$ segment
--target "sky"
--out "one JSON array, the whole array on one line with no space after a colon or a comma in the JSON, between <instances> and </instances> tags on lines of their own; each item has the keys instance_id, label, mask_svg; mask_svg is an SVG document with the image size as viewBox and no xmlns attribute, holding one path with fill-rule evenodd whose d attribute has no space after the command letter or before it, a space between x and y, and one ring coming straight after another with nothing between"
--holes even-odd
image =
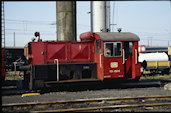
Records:
<instances>
[{"instance_id":1,"label":"sky","mask_svg":"<svg viewBox=\"0 0 171 113\"><path fill-rule=\"evenodd\" d=\"M117 32L117 28L122 28L122 32L131 32L137 34L140 38L139 45L160 46L171 46L171 1L110 1L110 18L111 24L117 24L111 27L112 32ZM14 46L14 36L15 38L15 46L22 47L26 45L33 38L36 31L40 32L40 36L43 41L48 40L56 40L57 36L56 35L56 20L56 1L39 1L35 2L31 1L5 1L4 5L5 15L5 28L6 46ZM80 34L86 32L90 31L91 26L90 23L90 14L87 12L90 12L90 1L77 1L77 40L79 41Z\"/></svg>"}]
</instances>

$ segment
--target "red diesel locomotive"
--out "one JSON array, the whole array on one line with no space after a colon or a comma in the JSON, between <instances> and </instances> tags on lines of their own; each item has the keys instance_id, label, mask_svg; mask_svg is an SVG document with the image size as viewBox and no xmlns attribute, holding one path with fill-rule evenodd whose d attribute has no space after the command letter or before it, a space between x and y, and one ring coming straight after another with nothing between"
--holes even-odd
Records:
<instances>
[{"instance_id":1,"label":"red diesel locomotive","mask_svg":"<svg viewBox=\"0 0 171 113\"><path fill-rule=\"evenodd\" d=\"M24 78L28 78L30 89L44 87L45 84L52 83L70 82L81 81L86 81L99 80L103 81L105 80L128 79L134 79L138 80L141 76L140 69L141 65L138 61L138 41L140 40L138 36L132 33L124 32L87 32L80 35L80 41L47 41L31 42L27 44L24 49L24 53L28 62L28 67L27 73L30 73Z\"/></svg>"}]
</instances>

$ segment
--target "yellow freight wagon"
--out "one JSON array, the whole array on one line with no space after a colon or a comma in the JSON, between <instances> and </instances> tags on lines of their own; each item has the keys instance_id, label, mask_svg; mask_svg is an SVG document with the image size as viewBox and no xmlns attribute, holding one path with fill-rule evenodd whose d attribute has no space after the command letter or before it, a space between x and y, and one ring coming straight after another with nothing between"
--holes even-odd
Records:
<instances>
[{"instance_id":1,"label":"yellow freight wagon","mask_svg":"<svg viewBox=\"0 0 171 113\"><path fill-rule=\"evenodd\" d=\"M147 62L147 68L155 68L153 69L157 68L155 69L160 68L169 68L171 65L171 61L160 61L158 62Z\"/></svg>"},{"instance_id":2,"label":"yellow freight wagon","mask_svg":"<svg viewBox=\"0 0 171 113\"><path fill-rule=\"evenodd\" d=\"M169 74L170 69L171 65L171 61L158 61L156 62L145 62L147 63L146 70L155 71L162 71L163 75L165 72L165 74Z\"/></svg>"},{"instance_id":3,"label":"yellow freight wagon","mask_svg":"<svg viewBox=\"0 0 171 113\"><path fill-rule=\"evenodd\" d=\"M163 75L164 74L169 74L170 69L171 65L171 61L169 61L169 58L167 54L163 52L164 53L140 53L139 56L139 62L141 62L141 69L142 75L144 71L157 72L161 71Z\"/></svg>"}]
</instances>

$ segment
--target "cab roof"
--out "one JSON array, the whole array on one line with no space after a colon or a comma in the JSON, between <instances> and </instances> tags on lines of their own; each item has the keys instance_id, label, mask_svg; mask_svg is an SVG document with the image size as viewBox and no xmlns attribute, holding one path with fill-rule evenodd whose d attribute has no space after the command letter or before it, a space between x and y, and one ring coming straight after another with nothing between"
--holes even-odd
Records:
<instances>
[{"instance_id":1,"label":"cab roof","mask_svg":"<svg viewBox=\"0 0 171 113\"><path fill-rule=\"evenodd\" d=\"M140 41L140 38L135 34L128 32L93 32L96 34L100 36L101 40L110 40L125 41Z\"/></svg>"}]
</instances>

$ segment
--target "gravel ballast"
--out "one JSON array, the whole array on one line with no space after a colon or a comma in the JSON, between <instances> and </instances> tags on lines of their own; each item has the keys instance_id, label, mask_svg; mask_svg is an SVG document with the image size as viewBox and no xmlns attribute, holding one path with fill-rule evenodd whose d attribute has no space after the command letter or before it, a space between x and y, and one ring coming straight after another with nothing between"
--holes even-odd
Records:
<instances>
[{"instance_id":1,"label":"gravel ballast","mask_svg":"<svg viewBox=\"0 0 171 113\"><path fill-rule=\"evenodd\" d=\"M2 96L2 104L20 103L37 102L57 101L64 100L84 99L100 98L104 98L121 97L126 97L143 96L148 96L165 95L171 95L171 90L165 90L164 87L150 87L148 88L136 88L118 89L108 89L94 90L76 91L71 92L68 91L52 92L39 95L31 96L26 96L22 97L22 95L4 96Z\"/></svg>"}]
</instances>

